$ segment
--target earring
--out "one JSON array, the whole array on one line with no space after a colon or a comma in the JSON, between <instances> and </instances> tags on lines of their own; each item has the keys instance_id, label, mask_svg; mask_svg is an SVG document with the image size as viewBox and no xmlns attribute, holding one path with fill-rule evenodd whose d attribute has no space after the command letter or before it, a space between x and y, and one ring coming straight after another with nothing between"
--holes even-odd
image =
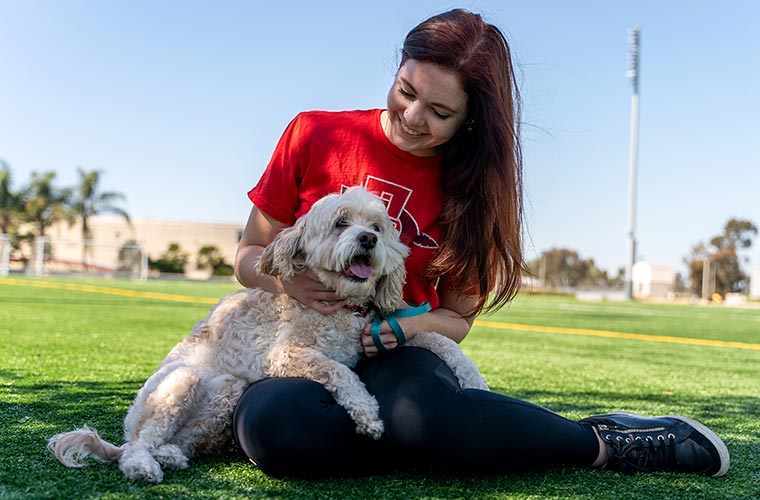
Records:
<instances>
[{"instance_id":1,"label":"earring","mask_svg":"<svg viewBox=\"0 0 760 500\"><path fill-rule=\"evenodd\" d=\"M472 132L474 123L474 119L470 119L472 120L468 120L466 124L467 126L466 131L468 132Z\"/></svg>"}]
</instances>

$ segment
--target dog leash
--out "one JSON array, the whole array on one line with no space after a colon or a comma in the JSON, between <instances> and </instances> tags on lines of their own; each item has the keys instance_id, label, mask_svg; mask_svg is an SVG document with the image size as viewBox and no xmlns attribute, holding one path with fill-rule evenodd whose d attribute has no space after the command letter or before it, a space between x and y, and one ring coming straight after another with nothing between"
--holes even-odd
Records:
<instances>
[{"instance_id":1,"label":"dog leash","mask_svg":"<svg viewBox=\"0 0 760 500\"><path fill-rule=\"evenodd\" d=\"M385 347L380 338L380 325L384 319L388 323L395 335L399 346L403 345L406 340L404 332L396 318L401 318L417 316L425 313L431 310L430 302L425 302L417 307L398 309L385 315L379 313L372 322L371 331L373 342L379 352L390 350Z\"/></svg>"}]
</instances>

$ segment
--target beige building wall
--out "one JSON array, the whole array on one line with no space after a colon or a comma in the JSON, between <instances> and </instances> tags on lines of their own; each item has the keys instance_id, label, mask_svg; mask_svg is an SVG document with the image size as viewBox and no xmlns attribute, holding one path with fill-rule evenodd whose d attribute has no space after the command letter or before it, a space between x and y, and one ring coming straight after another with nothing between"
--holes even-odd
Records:
<instances>
[{"instance_id":1,"label":"beige building wall","mask_svg":"<svg viewBox=\"0 0 760 500\"><path fill-rule=\"evenodd\" d=\"M165 252L171 243L179 243L181 250L189 254L189 261L185 271L191 274L195 269L198 250L203 246L212 245L217 246L226 263L233 264L238 242L243 229L243 225L233 224L174 221L154 219L133 219L129 226L123 218L112 216L95 216L89 220L93 244L117 248L130 241L134 241L145 249L151 259L156 260ZM81 242L81 221L71 226L66 223L59 223L50 228L47 233L53 242ZM59 243L56 247L63 251L67 246ZM79 258L77 254L62 257Z\"/></svg>"},{"instance_id":2,"label":"beige building wall","mask_svg":"<svg viewBox=\"0 0 760 500\"><path fill-rule=\"evenodd\" d=\"M750 298L755 299L760 299L760 266L754 266L751 272L750 281Z\"/></svg>"}]
</instances>

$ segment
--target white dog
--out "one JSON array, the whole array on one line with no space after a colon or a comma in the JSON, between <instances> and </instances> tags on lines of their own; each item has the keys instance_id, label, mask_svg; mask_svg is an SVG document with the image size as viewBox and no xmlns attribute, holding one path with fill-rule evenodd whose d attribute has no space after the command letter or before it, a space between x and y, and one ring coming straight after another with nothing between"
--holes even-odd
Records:
<instances>
[{"instance_id":1,"label":"white dog","mask_svg":"<svg viewBox=\"0 0 760 500\"><path fill-rule=\"evenodd\" d=\"M181 343L174 348L140 390L124 421L126 443L119 447L106 442L88 427L52 437L47 445L65 466L82 467L88 454L101 461L117 462L127 478L157 483L163 480L163 469L186 469L189 458L219 451L230 442L232 411L247 385L267 377L303 377L323 384L357 424L357 432L379 438L383 431L378 405L352 369L362 355L361 331L374 312L365 318L347 308L328 316L317 313L284 294L277 295L258 289L246 289L224 297ZM295 225L280 232L258 263L259 271L288 278L304 267L310 267L326 286L346 298L348 305L363 307L372 302L380 314L392 312L400 302L405 275L404 260L408 250L400 241L381 199L361 189L350 189L340 195L329 195L317 202ZM407 343L434 351L452 368L463 387L487 389L484 379L455 342L435 333L420 333Z\"/></svg>"}]
</instances>

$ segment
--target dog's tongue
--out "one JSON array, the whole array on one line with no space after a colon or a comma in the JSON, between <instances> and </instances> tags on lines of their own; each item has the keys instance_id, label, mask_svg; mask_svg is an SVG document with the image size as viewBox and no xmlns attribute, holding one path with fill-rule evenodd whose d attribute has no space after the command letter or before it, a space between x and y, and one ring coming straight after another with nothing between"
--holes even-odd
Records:
<instances>
[{"instance_id":1,"label":"dog's tongue","mask_svg":"<svg viewBox=\"0 0 760 500\"><path fill-rule=\"evenodd\" d=\"M372 267L357 259L351 263L348 272L352 275L362 279L366 279L373 275L374 271Z\"/></svg>"}]
</instances>

